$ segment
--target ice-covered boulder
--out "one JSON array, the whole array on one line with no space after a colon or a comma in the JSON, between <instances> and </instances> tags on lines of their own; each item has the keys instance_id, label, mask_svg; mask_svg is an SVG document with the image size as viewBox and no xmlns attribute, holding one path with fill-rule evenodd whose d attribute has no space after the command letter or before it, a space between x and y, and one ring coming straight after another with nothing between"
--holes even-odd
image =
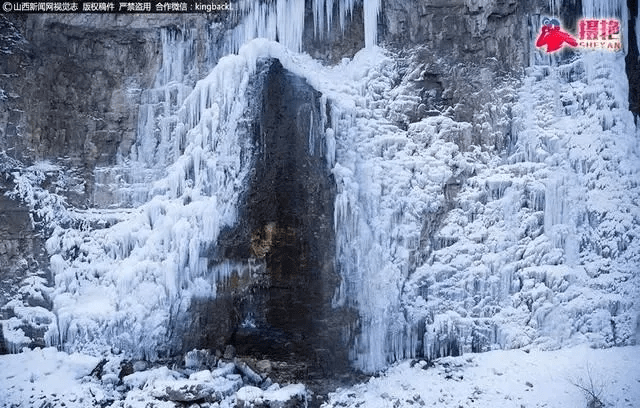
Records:
<instances>
[{"instance_id":1,"label":"ice-covered boulder","mask_svg":"<svg viewBox=\"0 0 640 408\"><path fill-rule=\"evenodd\" d=\"M189 379L173 380L162 380L154 382L150 388L150 394L156 398L179 402L193 402L197 401L216 402L220 401L236 392L242 385L242 380L237 377L213 377L209 371L205 370L191 375Z\"/></svg>"},{"instance_id":2,"label":"ice-covered boulder","mask_svg":"<svg viewBox=\"0 0 640 408\"><path fill-rule=\"evenodd\" d=\"M236 394L237 400L236 408L292 408L307 407L306 400L307 394L305 386L301 384L292 384L281 388L276 383L265 391L259 388L251 386L246 386L240 389Z\"/></svg>"}]
</instances>

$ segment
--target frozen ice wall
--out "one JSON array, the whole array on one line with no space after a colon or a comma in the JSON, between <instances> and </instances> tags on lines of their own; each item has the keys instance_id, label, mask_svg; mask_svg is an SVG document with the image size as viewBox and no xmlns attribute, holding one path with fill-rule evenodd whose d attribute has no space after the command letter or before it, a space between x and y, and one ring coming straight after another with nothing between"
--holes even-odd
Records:
<instances>
[{"instance_id":1,"label":"frozen ice wall","mask_svg":"<svg viewBox=\"0 0 640 408\"><path fill-rule=\"evenodd\" d=\"M638 242L635 238L640 226L638 178L640 174L639 135L628 107L628 89L623 54L584 50L566 58L532 58L513 107L513 132L516 143L506 156L475 162L472 176L467 176L436 234L438 241L435 250L407 281L404 298L408 310L425 319L424 354L429 357L498 348L532 346L554 348L585 341L599 347L635 343L639 314ZM626 18L626 6L620 2L583 2L585 17Z\"/></svg>"},{"instance_id":2,"label":"frozen ice wall","mask_svg":"<svg viewBox=\"0 0 640 408\"><path fill-rule=\"evenodd\" d=\"M392 61L382 58L362 80L358 96L349 107L333 106L331 135L337 140L334 171L338 188L335 210L337 254L344 281L335 296L336 304L353 303L360 312L360 332L351 353L355 366L371 372L396 359L417 356L435 357L496 348L530 347L555 348L586 341L598 347L635 343L640 312L638 270L640 215L638 208L640 163L637 129L627 106L628 92L623 53L583 52L571 58L534 57L522 81L496 83L488 105L478 108L473 123L458 122L446 116L428 117L401 130L393 120L394 114L417 105L394 70ZM625 18L624 6L618 3L583 6L598 16ZM491 149L492 142L510 139L503 151Z\"/></svg>"},{"instance_id":3,"label":"frozen ice wall","mask_svg":"<svg viewBox=\"0 0 640 408\"><path fill-rule=\"evenodd\" d=\"M628 22L629 20L627 2L620 0L609 0L605 1L599 0L587 0L582 2L582 11L584 18L591 18L595 19L604 18L614 18L619 20L621 25L621 35L624 49L626 54L628 46Z\"/></svg>"},{"instance_id":4,"label":"frozen ice wall","mask_svg":"<svg viewBox=\"0 0 640 408\"><path fill-rule=\"evenodd\" d=\"M98 207L134 207L146 202L152 193L149 189L149 184L161 177L166 171L166 166L178 158L184 146L180 146L180 139L175 137L176 127L183 127L177 114L185 99L192 90L198 75L196 68L196 30L184 28L169 28L161 30L162 52L162 61L153 88L144 90L131 89L131 93L142 92L142 101L138 113L139 118L137 133L138 137L130 152L119 152L116 166L99 167L95 169L94 205Z\"/></svg>"},{"instance_id":5,"label":"frozen ice wall","mask_svg":"<svg viewBox=\"0 0 640 408\"><path fill-rule=\"evenodd\" d=\"M217 283L229 272L229 267L209 268L204 252L215 244L220 228L235 223L237 202L250 166L251 142L244 127L248 116L245 94L253 68L244 55L224 57L212 71L191 90L185 85L189 58L193 45L188 32L163 31L164 59L155 87L145 93L146 103L142 106L138 139L130 156L122 158L118 170L131 179L122 182L121 197L129 198L111 210L74 211L73 216L81 222L58 226L47 242L55 284L53 303L58 322L58 332L50 334L52 341L71 349L115 347L136 355L152 358L170 349L172 320L188 307L192 296L215 297Z\"/></svg>"}]
</instances>

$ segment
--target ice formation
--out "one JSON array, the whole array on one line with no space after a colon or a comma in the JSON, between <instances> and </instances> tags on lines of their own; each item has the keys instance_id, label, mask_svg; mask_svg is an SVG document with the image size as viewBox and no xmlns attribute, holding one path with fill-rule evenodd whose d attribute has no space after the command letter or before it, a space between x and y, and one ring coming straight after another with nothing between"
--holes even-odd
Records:
<instances>
[{"instance_id":1,"label":"ice formation","mask_svg":"<svg viewBox=\"0 0 640 408\"><path fill-rule=\"evenodd\" d=\"M305 2L296 0L259 1L249 0L242 0L237 3L236 12L240 17L240 22L231 34L229 50L235 52L250 39L263 38L279 42L292 51L302 52L302 43L305 20ZM322 38L332 29L334 14L338 16L340 29L344 30L347 25L347 19L353 16L357 4L362 3L365 31L365 44L368 48L377 44L377 22L380 9L380 0L313 0L312 9L314 25L314 35Z\"/></svg>"},{"instance_id":2,"label":"ice formation","mask_svg":"<svg viewBox=\"0 0 640 408\"><path fill-rule=\"evenodd\" d=\"M285 47L298 52L302 50L302 37L304 26L305 2L290 0L279 0L275 2L242 1L238 3L238 11L243 17L240 24L234 29L232 40L232 49L237 50L248 41L255 38L266 38L274 41L278 39Z\"/></svg>"},{"instance_id":3,"label":"ice formation","mask_svg":"<svg viewBox=\"0 0 640 408\"><path fill-rule=\"evenodd\" d=\"M71 209L53 193L38 187L38 167L15 172L16 194L54 227L47 245L56 282L52 296L57 324L52 324L49 339L71 350L113 346L150 359L162 353L172 322L193 297L214 297L218 283L236 266L228 263L215 267L208 266L205 252L214 245L221 228L236 222L236 207L250 167L251 146L245 127L250 104L245 95L259 58L278 58L284 68L306 79L329 103L330 112L323 112L324 135L309 134L309 148L321 142L338 190L335 205L336 256L342 281L332 303L356 307L359 313L358 334L350 354L355 367L372 373L394 360L418 356L432 358L472 351L530 346L553 348L581 342L602 346L632 343L637 336L640 251L639 135L628 107L623 53L583 53L566 62L535 55L521 83L510 78L492 91L497 99L514 101L491 104L478 110L475 124L457 121L446 115L428 117L400 127L402 113L419 104L404 88L393 58L375 45L379 0L364 0L366 48L336 66L326 67L301 52L304 7L294 0L239 3L241 22L231 36L231 48L239 51L221 59L208 75L191 89L185 83L192 44L189 32L163 32L163 62L155 87L146 93L135 149L113 169L96 169L104 188L115 187L117 194L105 200L105 208L86 211ZM316 0L312 6L316 35L331 25L335 7L341 23L354 9L355 1ZM584 14L625 16L618 3L583 3ZM483 146L470 143L475 136L486 142ZM499 151L497 141L511 144Z\"/></svg>"},{"instance_id":4,"label":"ice formation","mask_svg":"<svg viewBox=\"0 0 640 408\"><path fill-rule=\"evenodd\" d=\"M215 242L220 228L235 221L235 208L249 165L250 143L243 129L243 115L247 106L244 95L250 75L255 67L255 46L221 60L214 70L190 92L184 91L182 58L190 48L190 42L165 31L163 38L166 54L156 87L148 92L148 104L143 105L139 138L130 156L109 174L120 184L106 186L119 190L112 210L98 209L84 211L67 208L61 196L37 186L43 181L41 164L14 173L15 195L23 199L52 231L47 243L55 285L52 295L57 324L50 327L49 341L72 349L90 347L114 347L151 359L163 352L172 319L188 305L191 296L215 296L216 281L224 279L230 270L226 263L210 271L202 253Z\"/></svg>"},{"instance_id":5,"label":"ice formation","mask_svg":"<svg viewBox=\"0 0 640 408\"><path fill-rule=\"evenodd\" d=\"M163 35L166 54L175 56L164 60L156 88L149 92L147 105L143 104L139 137L130 157L123 161L122 166L131 169L125 173L139 178L123 184L124 190L143 191L146 184L146 194L137 194L126 201L134 207L116 215L117 220L101 229L57 228L47 243L56 285L54 308L58 318L58 341L70 348L101 342L153 358L167 337L171 319L189 304L189 296L215 296L216 280L224 279L230 268L210 270L202 253L216 241L220 228L235 221L235 209L249 165L250 144L243 129L244 95L251 71L245 68L246 58L234 56L221 60L215 69L190 92L183 88L181 56L190 48L188 44L177 43L169 32Z\"/></svg>"},{"instance_id":6,"label":"ice formation","mask_svg":"<svg viewBox=\"0 0 640 408\"><path fill-rule=\"evenodd\" d=\"M420 355L430 358L473 351L534 345L544 348L555 348L585 341L598 346L634 343L638 324L638 265L639 193L637 179L640 174L638 132L628 108L624 53L585 52L569 61L535 57L519 90L506 83L495 91L498 98L515 95L511 146L506 157L498 157L483 149L462 150L472 133L498 128L487 122L479 128L441 116L426 118L403 131L379 115L378 107L405 103L402 90L392 90L384 80L392 81L393 70L385 71L386 60L365 80L364 107L332 114L350 131L335 130L337 150L334 171L339 194L336 200L336 227L340 265L344 280L335 302L352 302L359 308L362 328L351 356L358 367L371 372L393 360ZM626 18L618 2L597 6L584 2L584 15ZM487 107L487 116L507 117L505 104ZM428 251L424 252L424 240L430 240Z\"/></svg>"}]
</instances>

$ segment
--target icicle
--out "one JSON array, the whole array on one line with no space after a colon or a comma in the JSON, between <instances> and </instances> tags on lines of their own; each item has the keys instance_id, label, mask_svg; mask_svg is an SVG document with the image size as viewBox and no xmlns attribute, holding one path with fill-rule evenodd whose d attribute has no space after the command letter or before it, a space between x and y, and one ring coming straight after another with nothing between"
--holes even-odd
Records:
<instances>
[{"instance_id":1,"label":"icicle","mask_svg":"<svg viewBox=\"0 0 640 408\"><path fill-rule=\"evenodd\" d=\"M353 9L355 4L355 0L339 0L339 20L341 29L344 33L346 26L346 20L347 16L351 17L353 14Z\"/></svg>"},{"instance_id":2,"label":"icicle","mask_svg":"<svg viewBox=\"0 0 640 408\"><path fill-rule=\"evenodd\" d=\"M302 52L302 38L304 30L305 2L298 0L277 0L273 2L267 2L248 0L238 1L236 11L241 17L241 22L233 31L227 48L232 52L237 52L242 45L255 38L265 38L273 41L277 40L291 50L297 52ZM334 9L338 14L340 29L344 32L347 25L347 19L352 17L355 5L358 0L326 0L313 0L312 7L314 27L314 36L322 39L332 29ZM380 0L359 0L363 3L365 34L365 47L375 46L377 42L377 21L380 9Z\"/></svg>"},{"instance_id":3,"label":"icicle","mask_svg":"<svg viewBox=\"0 0 640 408\"><path fill-rule=\"evenodd\" d=\"M277 0L277 24L279 41L283 43L286 47L297 52L302 51L302 36L304 28L304 18L305 2L293 0Z\"/></svg>"},{"instance_id":4,"label":"icicle","mask_svg":"<svg viewBox=\"0 0 640 408\"><path fill-rule=\"evenodd\" d=\"M324 30L325 10L326 0L313 0L313 5L314 27L314 36L319 36L321 40L324 36Z\"/></svg>"},{"instance_id":5,"label":"icicle","mask_svg":"<svg viewBox=\"0 0 640 408\"><path fill-rule=\"evenodd\" d=\"M549 181L546 187L545 196L544 223L546 233L550 235L554 225L564 223L566 210L565 208L566 202L566 189L563 179L555 179Z\"/></svg>"},{"instance_id":6,"label":"icicle","mask_svg":"<svg viewBox=\"0 0 640 408\"><path fill-rule=\"evenodd\" d=\"M313 109L310 110L309 127L308 141L309 147L309 152L311 156L315 155L316 136L316 132L317 130L314 125Z\"/></svg>"},{"instance_id":7,"label":"icicle","mask_svg":"<svg viewBox=\"0 0 640 408\"><path fill-rule=\"evenodd\" d=\"M635 24L636 42L637 51L638 51L640 55L640 7L638 7L638 12L635 20Z\"/></svg>"},{"instance_id":8,"label":"icicle","mask_svg":"<svg viewBox=\"0 0 640 408\"><path fill-rule=\"evenodd\" d=\"M325 5L326 17L326 31L329 32L332 28L333 23L333 19L334 1L336 0L324 0Z\"/></svg>"},{"instance_id":9,"label":"icicle","mask_svg":"<svg viewBox=\"0 0 640 408\"><path fill-rule=\"evenodd\" d=\"M244 43L256 38L265 38L273 41L277 40L291 50L301 52L302 36L304 28L304 18L305 2L294 0L279 0L265 3L245 0L238 3L238 11L243 17L241 22L234 30L231 38L230 51L237 52Z\"/></svg>"},{"instance_id":10,"label":"icicle","mask_svg":"<svg viewBox=\"0 0 640 408\"><path fill-rule=\"evenodd\" d=\"M371 47L377 44L377 34L378 16L380 8L380 0L364 0L363 9L364 7L364 15L365 37L365 47Z\"/></svg>"},{"instance_id":11,"label":"icicle","mask_svg":"<svg viewBox=\"0 0 640 408\"><path fill-rule=\"evenodd\" d=\"M549 9L553 16L554 17L555 17L559 14L561 5L562 5L563 0L549 0Z\"/></svg>"},{"instance_id":12,"label":"icicle","mask_svg":"<svg viewBox=\"0 0 640 408\"><path fill-rule=\"evenodd\" d=\"M619 0L608 0L604 1L600 0L584 0L582 3L582 8L583 18L594 19L617 19L620 23L620 28L623 45L624 54L626 55L628 51L628 25L629 19L628 12L628 8L625 1Z\"/></svg>"},{"instance_id":13,"label":"icicle","mask_svg":"<svg viewBox=\"0 0 640 408\"><path fill-rule=\"evenodd\" d=\"M332 128L328 128L325 132L326 150L326 158L327 164L331 169L335 162L336 142L334 134L334 130Z\"/></svg>"}]
</instances>

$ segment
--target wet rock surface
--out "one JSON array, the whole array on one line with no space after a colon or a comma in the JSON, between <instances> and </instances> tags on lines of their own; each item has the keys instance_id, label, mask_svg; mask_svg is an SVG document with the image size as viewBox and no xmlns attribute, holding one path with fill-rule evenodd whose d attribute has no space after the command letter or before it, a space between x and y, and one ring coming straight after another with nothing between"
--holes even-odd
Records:
<instances>
[{"instance_id":1,"label":"wet rock surface","mask_svg":"<svg viewBox=\"0 0 640 408\"><path fill-rule=\"evenodd\" d=\"M260 112L253 127L256 148L250 186L241 206L238 226L223 232L210 262L226 262L230 260L244 266L233 272L229 281L223 284L214 300L197 302L192 309L196 321L205 322L203 333L216 334L187 340L188 347L222 348L226 342L232 344L240 355L249 355L257 358L304 362L304 377L322 376L348 369L348 345L349 327L354 324L355 314L352 310L331 308L331 299L338 282L334 257L333 205L335 188L324 158L324 141L321 136L321 116L320 95L301 79L284 70L279 61L268 61L263 69L262 77L264 81L259 98Z\"/></svg>"}]
</instances>

